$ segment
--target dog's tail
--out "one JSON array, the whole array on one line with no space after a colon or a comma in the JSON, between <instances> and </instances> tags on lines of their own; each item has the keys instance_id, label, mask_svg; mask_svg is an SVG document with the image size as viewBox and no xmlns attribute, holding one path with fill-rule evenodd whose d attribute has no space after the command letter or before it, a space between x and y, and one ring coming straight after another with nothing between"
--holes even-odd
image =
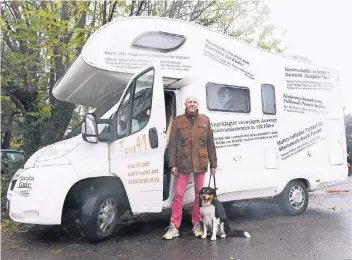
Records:
<instances>
[{"instance_id":1,"label":"dog's tail","mask_svg":"<svg viewBox=\"0 0 352 260\"><path fill-rule=\"evenodd\" d=\"M245 237L249 238L251 237L249 233L248 232L243 230L231 229L228 233L227 231L226 237Z\"/></svg>"},{"instance_id":2,"label":"dog's tail","mask_svg":"<svg viewBox=\"0 0 352 260\"><path fill-rule=\"evenodd\" d=\"M228 219L226 219L220 226L220 230L225 233L226 233L226 237L245 237L249 238L251 237L249 233L247 231L243 230L234 229L233 226L232 228Z\"/></svg>"}]
</instances>

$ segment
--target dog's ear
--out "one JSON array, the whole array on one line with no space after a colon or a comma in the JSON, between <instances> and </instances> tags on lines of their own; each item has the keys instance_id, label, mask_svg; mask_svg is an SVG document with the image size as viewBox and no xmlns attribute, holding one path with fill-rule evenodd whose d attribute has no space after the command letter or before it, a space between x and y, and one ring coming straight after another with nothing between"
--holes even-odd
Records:
<instances>
[{"instance_id":1,"label":"dog's ear","mask_svg":"<svg viewBox=\"0 0 352 260\"><path fill-rule=\"evenodd\" d=\"M202 207L202 201L201 192L199 195L199 207Z\"/></svg>"},{"instance_id":2,"label":"dog's ear","mask_svg":"<svg viewBox=\"0 0 352 260\"><path fill-rule=\"evenodd\" d=\"M213 188L209 187L209 195L214 195L215 197L215 190Z\"/></svg>"}]
</instances>

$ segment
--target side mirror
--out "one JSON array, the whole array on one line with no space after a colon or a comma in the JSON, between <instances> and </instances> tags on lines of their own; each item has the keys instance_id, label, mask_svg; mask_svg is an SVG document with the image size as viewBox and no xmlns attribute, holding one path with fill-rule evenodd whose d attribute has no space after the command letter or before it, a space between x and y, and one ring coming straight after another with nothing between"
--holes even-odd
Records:
<instances>
[{"instance_id":1,"label":"side mirror","mask_svg":"<svg viewBox=\"0 0 352 260\"><path fill-rule=\"evenodd\" d=\"M85 115L84 122L82 126L82 136L83 140L89 143L98 143L98 129L95 114L91 113L87 113L89 114Z\"/></svg>"}]
</instances>

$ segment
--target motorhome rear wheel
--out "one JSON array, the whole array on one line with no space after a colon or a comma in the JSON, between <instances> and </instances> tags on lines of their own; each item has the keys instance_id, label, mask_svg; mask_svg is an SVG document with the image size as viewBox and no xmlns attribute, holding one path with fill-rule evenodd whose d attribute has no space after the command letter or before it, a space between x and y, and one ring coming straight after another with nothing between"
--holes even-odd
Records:
<instances>
[{"instance_id":1,"label":"motorhome rear wheel","mask_svg":"<svg viewBox=\"0 0 352 260\"><path fill-rule=\"evenodd\" d=\"M307 187L305 183L303 181L299 180L293 180L288 183L283 191L280 195L278 203L278 205L281 211L287 215L292 216L299 215L303 213L306 209L308 205L309 197Z\"/></svg>"}]
</instances>

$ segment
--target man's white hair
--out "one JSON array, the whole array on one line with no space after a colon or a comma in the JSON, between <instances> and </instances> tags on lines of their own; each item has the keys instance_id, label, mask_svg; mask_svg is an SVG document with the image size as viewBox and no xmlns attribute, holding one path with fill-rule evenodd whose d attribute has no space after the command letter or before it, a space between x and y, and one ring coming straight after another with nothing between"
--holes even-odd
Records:
<instances>
[{"instance_id":1,"label":"man's white hair","mask_svg":"<svg viewBox=\"0 0 352 260\"><path fill-rule=\"evenodd\" d=\"M199 103L199 99L197 95L198 94L194 94L192 93L191 95L191 93L187 95L184 101L186 102L189 98L195 98Z\"/></svg>"}]
</instances>

